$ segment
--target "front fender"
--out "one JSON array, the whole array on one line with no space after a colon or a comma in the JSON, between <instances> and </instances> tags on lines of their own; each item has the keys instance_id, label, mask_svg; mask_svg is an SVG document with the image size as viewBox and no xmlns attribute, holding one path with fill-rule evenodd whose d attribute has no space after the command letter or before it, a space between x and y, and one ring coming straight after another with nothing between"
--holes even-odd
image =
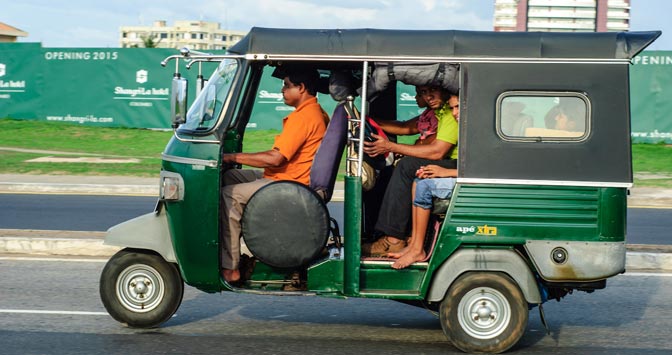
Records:
<instances>
[{"instance_id":1,"label":"front fender","mask_svg":"<svg viewBox=\"0 0 672 355\"><path fill-rule=\"evenodd\" d=\"M526 301L531 304L538 304L542 303L538 286L535 278L527 264L519 254L512 250L508 249L477 249L461 249L457 251L441 265L435 273L427 298L428 301L437 302L443 300L446 293L451 284L462 274L471 271L486 271L501 272L506 274L512 278L518 285L525 296Z\"/></svg>"},{"instance_id":2,"label":"front fender","mask_svg":"<svg viewBox=\"0 0 672 355\"><path fill-rule=\"evenodd\" d=\"M154 251L161 255L168 262L177 262L170 234L166 215L163 210L157 214L153 212L132 219L114 226L108 229L104 244L128 248L144 249Z\"/></svg>"}]
</instances>

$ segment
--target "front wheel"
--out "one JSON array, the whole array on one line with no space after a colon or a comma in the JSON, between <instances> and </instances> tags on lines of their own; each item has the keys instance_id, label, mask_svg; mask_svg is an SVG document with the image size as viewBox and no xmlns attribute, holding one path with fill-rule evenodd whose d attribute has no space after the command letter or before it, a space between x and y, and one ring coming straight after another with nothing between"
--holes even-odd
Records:
<instances>
[{"instance_id":1,"label":"front wheel","mask_svg":"<svg viewBox=\"0 0 672 355\"><path fill-rule=\"evenodd\" d=\"M440 320L444 333L457 348L467 353L502 353L517 343L524 333L528 319L528 308L524 296L515 282L507 275L499 273L470 272L461 276L452 284L440 306Z\"/></svg>"},{"instance_id":2,"label":"front wheel","mask_svg":"<svg viewBox=\"0 0 672 355\"><path fill-rule=\"evenodd\" d=\"M180 274L175 265L167 262L161 257L157 255L127 250L121 250L108 261L102 272L100 282L100 294L103 304L110 315L116 320L130 327L147 328L156 327L169 319L177 310L182 300L184 287Z\"/></svg>"}]
</instances>

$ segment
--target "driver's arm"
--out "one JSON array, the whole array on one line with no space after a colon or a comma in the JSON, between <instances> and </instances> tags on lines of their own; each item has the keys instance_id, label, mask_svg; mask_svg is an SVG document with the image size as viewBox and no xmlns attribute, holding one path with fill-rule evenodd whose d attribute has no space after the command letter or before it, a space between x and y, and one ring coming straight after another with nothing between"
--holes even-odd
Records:
<instances>
[{"instance_id":1,"label":"driver's arm","mask_svg":"<svg viewBox=\"0 0 672 355\"><path fill-rule=\"evenodd\" d=\"M268 151L253 153L227 153L222 155L222 163L234 163L260 168L273 168L285 165L288 161L278 150L269 150Z\"/></svg>"}]
</instances>

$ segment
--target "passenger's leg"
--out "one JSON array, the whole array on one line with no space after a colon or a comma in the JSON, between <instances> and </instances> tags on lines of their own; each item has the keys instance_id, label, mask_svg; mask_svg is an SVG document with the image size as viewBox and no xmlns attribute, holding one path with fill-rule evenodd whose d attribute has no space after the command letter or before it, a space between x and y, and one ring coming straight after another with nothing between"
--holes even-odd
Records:
<instances>
[{"instance_id":1,"label":"passenger's leg","mask_svg":"<svg viewBox=\"0 0 672 355\"><path fill-rule=\"evenodd\" d=\"M376 242L362 245L362 255L370 255L375 256L382 255L386 255L391 252L400 252L406 244L404 240L410 233L409 225L411 221L412 203L411 197L412 183L415 178L415 174L419 167L430 164L434 164L448 168L456 168L457 160L433 160L411 157L404 157L399 162L393 174L384 196L378 220L375 228L385 235Z\"/></svg>"},{"instance_id":2,"label":"passenger's leg","mask_svg":"<svg viewBox=\"0 0 672 355\"><path fill-rule=\"evenodd\" d=\"M424 244L427 227L430 216L430 211L432 204L432 193L434 189L434 179L427 179L423 180L416 180L413 184L412 230L411 240L405 251L400 255L393 255L400 259L391 266L397 269L404 268L417 261L425 259L426 255L424 248Z\"/></svg>"},{"instance_id":3,"label":"passenger's leg","mask_svg":"<svg viewBox=\"0 0 672 355\"><path fill-rule=\"evenodd\" d=\"M411 235L406 242L407 242L407 246L399 252L395 253L388 253L387 257L392 258L398 259L403 255L408 252L410 246L413 242L413 237L415 233L414 230L416 225L414 221L416 217L415 214L415 210L413 210L412 215L412 228ZM416 197L416 193L418 190L417 183L418 179L413 181L411 192L412 190L412 200L415 201Z\"/></svg>"},{"instance_id":4,"label":"passenger's leg","mask_svg":"<svg viewBox=\"0 0 672 355\"><path fill-rule=\"evenodd\" d=\"M457 160L432 160L410 157L404 157L400 161L393 173L391 180L385 193L378 220L375 228L386 235L398 238L404 238L409 235L410 230L409 226L411 215L411 199L412 183L415 178L415 174L419 167L430 164L434 164L448 168L456 168Z\"/></svg>"},{"instance_id":5,"label":"passenger's leg","mask_svg":"<svg viewBox=\"0 0 672 355\"><path fill-rule=\"evenodd\" d=\"M362 244L362 255L379 257L380 256L395 257L391 255L395 255L403 253L406 248L407 243L403 238L389 235L389 234L376 228L377 232L382 232L383 236L377 240L368 243ZM374 214L378 214L379 216L383 208L379 208L385 205L385 199L383 196L383 200L377 203L379 210L375 211L369 211L369 215ZM389 190L389 182L387 185L387 189L383 190L386 196ZM397 169L391 170L393 177ZM370 205L366 205L365 208L370 208ZM392 181L390 177L388 181ZM376 225L378 222L376 219Z\"/></svg>"},{"instance_id":6,"label":"passenger's leg","mask_svg":"<svg viewBox=\"0 0 672 355\"><path fill-rule=\"evenodd\" d=\"M413 236L415 233L414 229L415 229L415 215L415 208L411 213L411 235L406 241L406 247L398 252L394 253L388 253L387 256L388 258L397 259L401 258L405 254L406 254L413 243ZM415 180L413 182L413 186L411 190L412 199L415 200L415 192L417 189Z\"/></svg>"},{"instance_id":7,"label":"passenger's leg","mask_svg":"<svg viewBox=\"0 0 672 355\"><path fill-rule=\"evenodd\" d=\"M425 237L431 210L415 206L413 206L414 220L414 232L412 238L412 242L409 246L407 252L402 255L392 266L392 268L399 269L405 268L414 263L426 259L426 254L424 250L424 245Z\"/></svg>"},{"instance_id":8,"label":"passenger's leg","mask_svg":"<svg viewBox=\"0 0 672 355\"><path fill-rule=\"evenodd\" d=\"M363 200L364 214L363 218L364 236L371 238L375 236L375 227L385 192L393 172L394 168L393 166L387 166L380 171L376 179L376 184L371 190L363 192Z\"/></svg>"},{"instance_id":9,"label":"passenger's leg","mask_svg":"<svg viewBox=\"0 0 672 355\"><path fill-rule=\"evenodd\" d=\"M272 180L266 179L259 179L250 182L228 185L224 187L222 192L223 196L225 213L222 219L222 241L223 245L222 256L222 266L223 270L222 275L227 282L234 282L240 280L240 274L238 270L238 266L240 259L240 242L241 228L240 223L245 206L252 195L263 186L272 182Z\"/></svg>"},{"instance_id":10,"label":"passenger's leg","mask_svg":"<svg viewBox=\"0 0 672 355\"><path fill-rule=\"evenodd\" d=\"M392 175L384 196L376 226L376 229L388 236L402 239L407 237L410 231L409 225L411 216L412 190L412 184L415 177L415 173L420 166L425 165L427 160L411 157L404 157L399 162Z\"/></svg>"}]
</instances>

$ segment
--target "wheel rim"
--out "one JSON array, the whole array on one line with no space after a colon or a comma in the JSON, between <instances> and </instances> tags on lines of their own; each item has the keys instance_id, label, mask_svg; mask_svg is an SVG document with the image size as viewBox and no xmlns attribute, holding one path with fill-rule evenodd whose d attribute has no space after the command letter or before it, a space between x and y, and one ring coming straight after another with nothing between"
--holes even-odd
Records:
<instances>
[{"instance_id":1,"label":"wheel rim","mask_svg":"<svg viewBox=\"0 0 672 355\"><path fill-rule=\"evenodd\" d=\"M128 266L117 278L116 287L117 297L123 307L131 311L139 313L143 313L151 311L159 306L164 297L165 287L163 279L158 271L150 266L141 264Z\"/></svg>"},{"instance_id":2,"label":"wheel rim","mask_svg":"<svg viewBox=\"0 0 672 355\"><path fill-rule=\"evenodd\" d=\"M504 332L511 320L511 306L503 294L493 288L485 287L481 287L469 291L460 301L458 307L458 320L463 330L469 335L475 338L482 339L490 339L496 337Z\"/></svg>"}]
</instances>

